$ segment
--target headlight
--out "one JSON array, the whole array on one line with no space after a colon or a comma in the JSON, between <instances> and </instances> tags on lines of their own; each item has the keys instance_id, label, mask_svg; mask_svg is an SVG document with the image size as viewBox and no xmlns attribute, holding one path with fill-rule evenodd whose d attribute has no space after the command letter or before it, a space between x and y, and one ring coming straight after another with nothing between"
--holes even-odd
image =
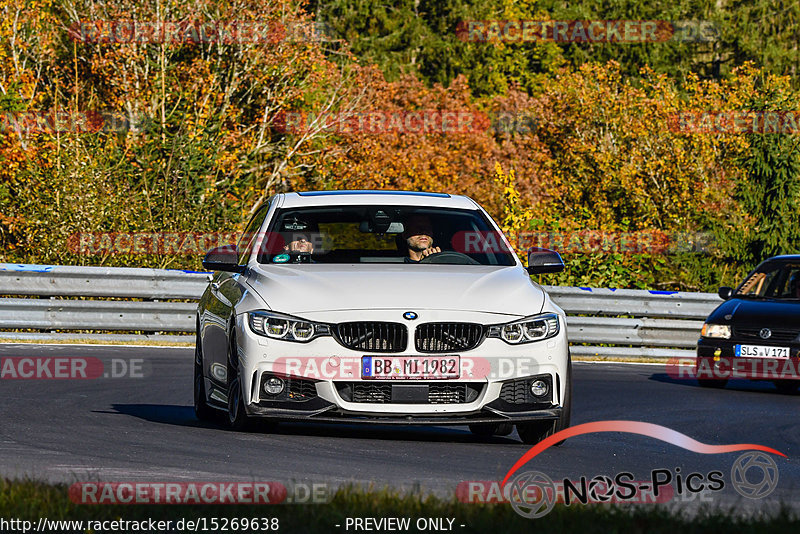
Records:
<instances>
[{"instance_id":1,"label":"headlight","mask_svg":"<svg viewBox=\"0 0 800 534\"><path fill-rule=\"evenodd\" d=\"M701 332L701 337L714 338L720 338L729 339L731 336L731 329L729 325L725 325L704 323Z\"/></svg>"},{"instance_id":2,"label":"headlight","mask_svg":"<svg viewBox=\"0 0 800 534\"><path fill-rule=\"evenodd\" d=\"M304 320L299 318L277 313L262 311L248 313L250 329L255 333L266 337L288 341L307 342L317 337L330 335L329 325Z\"/></svg>"},{"instance_id":3,"label":"headlight","mask_svg":"<svg viewBox=\"0 0 800 534\"><path fill-rule=\"evenodd\" d=\"M548 393L549 389L548 385L545 381L537 379L532 382L530 386L531 392L534 396L539 397L543 397Z\"/></svg>"},{"instance_id":4,"label":"headlight","mask_svg":"<svg viewBox=\"0 0 800 534\"><path fill-rule=\"evenodd\" d=\"M284 384L283 380L277 377L273 376L266 379L263 383L263 388L264 392L270 395L277 395L281 393L284 389Z\"/></svg>"},{"instance_id":5,"label":"headlight","mask_svg":"<svg viewBox=\"0 0 800 534\"><path fill-rule=\"evenodd\" d=\"M510 344L520 344L547 339L555 336L559 333L560 327L559 315L552 313L540 315L529 317L521 320L501 325L494 325L489 327L488 333L488 337L493 338L499 338Z\"/></svg>"}]
</instances>

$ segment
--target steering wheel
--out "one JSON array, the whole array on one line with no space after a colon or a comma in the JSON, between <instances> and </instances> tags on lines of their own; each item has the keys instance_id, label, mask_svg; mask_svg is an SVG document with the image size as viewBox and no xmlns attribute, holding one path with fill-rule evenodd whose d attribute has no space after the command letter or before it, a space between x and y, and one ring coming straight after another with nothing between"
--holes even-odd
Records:
<instances>
[{"instance_id":1,"label":"steering wheel","mask_svg":"<svg viewBox=\"0 0 800 534\"><path fill-rule=\"evenodd\" d=\"M465 254L454 251L444 251L437 253L431 254L422 258L419 263L447 264L468 265L480 265L480 263L473 258Z\"/></svg>"}]
</instances>

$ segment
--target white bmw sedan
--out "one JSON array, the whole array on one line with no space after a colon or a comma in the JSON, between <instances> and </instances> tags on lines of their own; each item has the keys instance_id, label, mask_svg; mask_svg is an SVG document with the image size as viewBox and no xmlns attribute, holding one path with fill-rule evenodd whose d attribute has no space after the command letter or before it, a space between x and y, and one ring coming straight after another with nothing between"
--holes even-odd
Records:
<instances>
[{"instance_id":1,"label":"white bmw sedan","mask_svg":"<svg viewBox=\"0 0 800 534\"><path fill-rule=\"evenodd\" d=\"M198 307L194 384L195 412L201 420L223 414L233 429L245 429L254 419L413 425L466 425L478 435L509 434L515 424L522 441L533 444L570 425L571 368L564 313L529 275L563 270L559 254L542 248L530 252L526 269L493 219L471 198L446 194L396 191L326 191L274 195L253 217L239 243L210 250L202 263L214 273Z\"/></svg>"}]
</instances>

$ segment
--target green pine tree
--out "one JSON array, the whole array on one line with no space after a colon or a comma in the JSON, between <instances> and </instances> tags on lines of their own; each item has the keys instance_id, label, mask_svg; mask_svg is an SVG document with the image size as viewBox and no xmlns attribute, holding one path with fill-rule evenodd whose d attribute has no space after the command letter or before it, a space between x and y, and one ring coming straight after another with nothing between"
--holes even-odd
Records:
<instances>
[{"instance_id":1,"label":"green pine tree","mask_svg":"<svg viewBox=\"0 0 800 534\"><path fill-rule=\"evenodd\" d=\"M745 259L752 265L771 256L798 252L800 248L800 153L800 136L783 133L755 133L750 135L750 149L743 162L745 176L739 182L734 196L751 221L740 242ZM777 90L765 90L763 96L754 97L750 110L767 111L795 110L796 106Z\"/></svg>"}]
</instances>

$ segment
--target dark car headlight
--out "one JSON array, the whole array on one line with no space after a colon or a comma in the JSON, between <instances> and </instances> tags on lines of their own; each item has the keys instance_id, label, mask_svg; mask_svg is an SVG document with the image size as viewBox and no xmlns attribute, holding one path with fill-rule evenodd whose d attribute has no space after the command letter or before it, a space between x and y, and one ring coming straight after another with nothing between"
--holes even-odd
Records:
<instances>
[{"instance_id":1,"label":"dark car headlight","mask_svg":"<svg viewBox=\"0 0 800 534\"><path fill-rule=\"evenodd\" d=\"M704 323L704 324L701 330L701 337L710 338L715 338L730 339L731 335L731 329L730 325L716 324L708 323Z\"/></svg>"},{"instance_id":2,"label":"dark car headlight","mask_svg":"<svg viewBox=\"0 0 800 534\"><path fill-rule=\"evenodd\" d=\"M259 335L275 339L298 342L308 342L318 337L331 335L329 325L305 320L300 318L273 312L257 311L248 313L248 319L251 330Z\"/></svg>"},{"instance_id":3,"label":"dark car headlight","mask_svg":"<svg viewBox=\"0 0 800 534\"><path fill-rule=\"evenodd\" d=\"M554 313L549 313L540 315L528 317L523 319L500 325L489 326L487 337L492 338L499 338L509 344L514 345L538 341L554 337L560 332L560 320L558 315Z\"/></svg>"}]
</instances>

